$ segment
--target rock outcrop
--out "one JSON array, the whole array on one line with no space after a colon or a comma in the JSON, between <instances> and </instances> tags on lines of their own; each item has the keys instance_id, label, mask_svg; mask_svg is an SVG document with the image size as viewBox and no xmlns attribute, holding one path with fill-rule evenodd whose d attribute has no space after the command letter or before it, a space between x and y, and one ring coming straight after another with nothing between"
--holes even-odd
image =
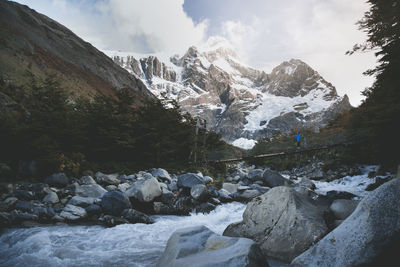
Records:
<instances>
[{"instance_id":1,"label":"rock outcrop","mask_svg":"<svg viewBox=\"0 0 400 267\"><path fill-rule=\"evenodd\" d=\"M384 184L368 195L361 201L354 212L336 228L317 243L292 261L291 266L389 266L385 264L396 262L398 257L398 249L400 242L400 206L398 205L400 194L400 179L395 179Z\"/></svg>"},{"instance_id":2,"label":"rock outcrop","mask_svg":"<svg viewBox=\"0 0 400 267\"><path fill-rule=\"evenodd\" d=\"M224 232L225 236L245 237L250 238L258 243L264 255L288 262L299 255L326 234L328 230L320 210L313 204L311 199L298 193L294 189L284 186L273 188L266 193L252 200L248 205L243 215L243 221L229 225Z\"/></svg>"},{"instance_id":3,"label":"rock outcrop","mask_svg":"<svg viewBox=\"0 0 400 267\"><path fill-rule=\"evenodd\" d=\"M165 250L158 262L157 266L161 267L176 266L186 267L199 266L219 266L244 267L269 266L262 255L257 244L250 239L242 238L234 238L221 236L216 234L204 226L185 228L173 233L169 239Z\"/></svg>"}]
</instances>

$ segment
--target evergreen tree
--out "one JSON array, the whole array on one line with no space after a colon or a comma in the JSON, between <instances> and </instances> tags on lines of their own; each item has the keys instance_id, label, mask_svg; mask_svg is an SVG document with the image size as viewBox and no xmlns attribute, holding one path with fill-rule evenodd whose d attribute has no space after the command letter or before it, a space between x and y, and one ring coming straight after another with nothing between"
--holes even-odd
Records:
<instances>
[{"instance_id":1,"label":"evergreen tree","mask_svg":"<svg viewBox=\"0 0 400 267\"><path fill-rule=\"evenodd\" d=\"M368 0L367 2L371 5L370 9L359 22L360 29L366 32L368 37L366 43L361 45L355 45L353 49L349 54L358 51L374 51L379 63L377 67L371 70L366 71L365 74L377 76L374 84L363 92L366 97L365 101L354 112L352 122L352 128L362 129L368 140L370 148L369 153L382 163L395 164L399 164L400 154L399 152L400 148L400 80L399 76L400 70L400 0Z\"/></svg>"}]
</instances>

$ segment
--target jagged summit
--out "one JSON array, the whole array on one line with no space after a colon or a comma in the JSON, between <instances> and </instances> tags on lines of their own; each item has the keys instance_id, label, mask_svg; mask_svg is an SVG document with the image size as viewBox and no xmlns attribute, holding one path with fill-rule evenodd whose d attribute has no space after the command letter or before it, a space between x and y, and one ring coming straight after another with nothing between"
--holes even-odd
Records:
<instances>
[{"instance_id":1,"label":"jagged summit","mask_svg":"<svg viewBox=\"0 0 400 267\"><path fill-rule=\"evenodd\" d=\"M324 90L326 99L332 99L338 96L334 86L323 79L318 72L314 70L306 63L298 59L292 59L289 61L285 61L273 69L269 77L274 81L268 88L268 92L269 92L275 95L292 97L299 96L304 96L314 89Z\"/></svg>"},{"instance_id":2,"label":"jagged summit","mask_svg":"<svg viewBox=\"0 0 400 267\"><path fill-rule=\"evenodd\" d=\"M351 107L346 96L342 97L338 96L335 87L324 79L314 70L304 62L298 59L293 59L284 62L274 68L270 74L250 67L242 63L229 43L225 39L214 37L206 45L198 47L192 46L181 56L172 56L165 62L165 56L151 55L113 57L115 61L131 73L145 82L149 88L157 97L177 100L183 109L194 116L199 116L207 120L208 127L222 134L225 140L238 146L245 147L249 144L254 144L258 138L268 137L280 132L288 134L293 129L310 128L316 131L339 113Z\"/></svg>"}]
</instances>

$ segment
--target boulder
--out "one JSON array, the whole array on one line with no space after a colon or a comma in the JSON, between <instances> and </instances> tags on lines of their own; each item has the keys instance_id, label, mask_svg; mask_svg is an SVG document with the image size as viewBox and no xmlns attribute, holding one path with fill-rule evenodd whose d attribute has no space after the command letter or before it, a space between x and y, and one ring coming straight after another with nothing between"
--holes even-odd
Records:
<instances>
[{"instance_id":1,"label":"boulder","mask_svg":"<svg viewBox=\"0 0 400 267\"><path fill-rule=\"evenodd\" d=\"M83 185L96 184L96 181L90 176L84 176L80 178L79 183Z\"/></svg>"},{"instance_id":2,"label":"boulder","mask_svg":"<svg viewBox=\"0 0 400 267\"><path fill-rule=\"evenodd\" d=\"M196 200L202 201L206 201L208 198L208 191L206 186L202 184L197 184L192 187L190 191L191 196Z\"/></svg>"},{"instance_id":3,"label":"boulder","mask_svg":"<svg viewBox=\"0 0 400 267\"><path fill-rule=\"evenodd\" d=\"M188 173L178 176L178 180L177 183L178 187L189 188L189 189L193 187L194 185L199 184L205 184L203 177L202 177L197 174L191 173Z\"/></svg>"},{"instance_id":4,"label":"boulder","mask_svg":"<svg viewBox=\"0 0 400 267\"><path fill-rule=\"evenodd\" d=\"M139 180L144 180L154 178L150 173L143 171L139 171L136 175L136 179Z\"/></svg>"},{"instance_id":5,"label":"boulder","mask_svg":"<svg viewBox=\"0 0 400 267\"><path fill-rule=\"evenodd\" d=\"M129 197L131 198L131 197L141 202L150 202L154 200L154 199L162 194L162 191L160 186L159 183L156 178L152 177L151 178L143 179L139 180L132 184L132 186L126 190L125 194Z\"/></svg>"},{"instance_id":6,"label":"boulder","mask_svg":"<svg viewBox=\"0 0 400 267\"><path fill-rule=\"evenodd\" d=\"M89 184L91 185L86 185L78 186L75 190L75 194L79 196L85 197L100 198L108 191L104 189L104 188L97 184Z\"/></svg>"},{"instance_id":7,"label":"boulder","mask_svg":"<svg viewBox=\"0 0 400 267\"><path fill-rule=\"evenodd\" d=\"M227 183L223 183L222 188L223 189L230 193L228 194L236 193L239 187L239 184Z\"/></svg>"},{"instance_id":8,"label":"boulder","mask_svg":"<svg viewBox=\"0 0 400 267\"><path fill-rule=\"evenodd\" d=\"M131 207L131 204L127 196L123 193L119 191L111 191L104 194L101 200L101 206L102 208L104 213L107 214L111 215L118 216L122 213L122 211Z\"/></svg>"},{"instance_id":9,"label":"boulder","mask_svg":"<svg viewBox=\"0 0 400 267\"><path fill-rule=\"evenodd\" d=\"M252 240L244 238L234 238L221 236L216 234L204 226L196 226L175 231L169 239L167 245L156 266L160 267L164 267L181 266L179 267L220 266L242 267L249 266L269 266L263 257L258 246Z\"/></svg>"},{"instance_id":10,"label":"boulder","mask_svg":"<svg viewBox=\"0 0 400 267\"><path fill-rule=\"evenodd\" d=\"M213 183L214 179L209 176L204 176L203 179L205 184L208 184Z\"/></svg>"},{"instance_id":11,"label":"boulder","mask_svg":"<svg viewBox=\"0 0 400 267\"><path fill-rule=\"evenodd\" d=\"M366 196L359 204L353 213L336 228L312 247L296 258L292 262L292 266L388 266L387 263L397 262L398 258L398 250L400 243L400 205L398 204L400 200L400 179L395 179L384 184Z\"/></svg>"},{"instance_id":12,"label":"boulder","mask_svg":"<svg viewBox=\"0 0 400 267\"><path fill-rule=\"evenodd\" d=\"M128 183L122 183L118 185L118 190L122 191L120 192L125 192L131 185Z\"/></svg>"},{"instance_id":13,"label":"boulder","mask_svg":"<svg viewBox=\"0 0 400 267\"><path fill-rule=\"evenodd\" d=\"M243 221L241 222L229 225L224 231L224 235L231 236L237 236L250 238L259 244L264 255L288 262L304 251L323 236L328 230L323 218L322 213L312 202L312 200L305 196L298 193L293 189L288 187L283 186L273 188L266 193L254 199L248 204L243 216Z\"/></svg>"},{"instance_id":14,"label":"boulder","mask_svg":"<svg viewBox=\"0 0 400 267\"><path fill-rule=\"evenodd\" d=\"M161 168L156 168L158 169L152 169L151 173L153 177L160 179L162 181L168 182L169 183L171 182L171 178L168 172L165 170Z\"/></svg>"},{"instance_id":15,"label":"boulder","mask_svg":"<svg viewBox=\"0 0 400 267\"><path fill-rule=\"evenodd\" d=\"M96 204L92 204L85 208L86 212L90 215L98 215L102 213L102 210L100 206Z\"/></svg>"},{"instance_id":16,"label":"boulder","mask_svg":"<svg viewBox=\"0 0 400 267\"><path fill-rule=\"evenodd\" d=\"M49 203L54 204L59 202L59 199L57 193L53 192L48 193L43 199L42 202L47 203Z\"/></svg>"},{"instance_id":17,"label":"boulder","mask_svg":"<svg viewBox=\"0 0 400 267\"><path fill-rule=\"evenodd\" d=\"M118 175L116 174L100 174L96 173L97 181L97 183L107 186L109 185L113 185L115 186L121 183L122 182L118 179L117 178Z\"/></svg>"},{"instance_id":18,"label":"boulder","mask_svg":"<svg viewBox=\"0 0 400 267\"><path fill-rule=\"evenodd\" d=\"M358 200L338 199L337 199L333 201L333 202L330 206L330 210L334 213L335 217L341 220L343 220L347 218L356 208L359 202Z\"/></svg>"},{"instance_id":19,"label":"boulder","mask_svg":"<svg viewBox=\"0 0 400 267\"><path fill-rule=\"evenodd\" d=\"M232 197L231 197L229 192L228 191L224 189L220 189L218 192L219 196L219 198L221 201L222 202L230 202L232 201Z\"/></svg>"},{"instance_id":20,"label":"boulder","mask_svg":"<svg viewBox=\"0 0 400 267\"><path fill-rule=\"evenodd\" d=\"M135 223L140 223L151 224L155 222L150 218L150 217L143 213L135 210L133 209L125 209L122 213L121 217L125 219L130 223L134 224Z\"/></svg>"},{"instance_id":21,"label":"boulder","mask_svg":"<svg viewBox=\"0 0 400 267\"><path fill-rule=\"evenodd\" d=\"M69 181L69 180L65 173L57 173L53 174L45 179L45 183L51 186L62 188L68 185Z\"/></svg>"},{"instance_id":22,"label":"boulder","mask_svg":"<svg viewBox=\"0 0 400 267\"><path fill-rule=\"evenodd\" d=\"M263 174L262 175L264 183L269 187L273 187L282 186L286 185L288 180L286 179L277 172L267 169L263 172Z\"/></svg>"},{"instance_id":23,"label":"boulder","mask_svg":"<svg viewBox=\"0 0 400 267\"><path fill-rule=\"evenodd\" d=\"M70 221L75 221L80 220L88 216L86 210L80 207L69 204L67 205L66 205L60 214L60 217Z\"/></svg>"},{"instance_id":24,"label":"boulder","mask_svg":"<svg viewBox=\"0 0 400 267\"><path fill-rule=\"evenodd\" d=\"M249 172L247 176L249 180L253 181L253 182L258 180L262 180L263 179L263 175L264 171L261 169L254 169Z\"/></svg>"},{"instance_id":25,"label":"boulder","mask_svg":"<svg viewBox=\"0 0 400 267\"><path fill-rule=\"evenodd\" d=\"M88 197L74 196L69 200L68 204L74 205L75 206L86 207L91 205L94 204L95 200L94 198Z\"/></svg>"},{"instance_id":26,"label":"boulder","mask_svg":"<svg viewBox=\"0 0 400 267\"><path fill-rule=\"evenodd\" d=\"M118 187L114 185L108 185L104 188L108 191L113 191L118 189Z\"/></svg>"},{"instance_id":27,"label":"boulder","mask_svg":"<svg viewBox=\"0 0 400 267\"><path fill-rule=\"evenodd\" d=\"M173 179L169 185L168 183L168 189L173 192L176 191L178 191L179 187L178 189L177 180L175 179Z\"/></svg>"},{"instance_id":28,"label":"boulder","mask_svg":"<svg viewBox=\"0 0 400 267\"><path fill-rule=\"evenodd\" d=\"M162 189L162 195L160 197L160 201L165 204L172 205L175 203L176 199L176 198L175 194L170 191L166 189Z\"/></svg>"}]
</instances>

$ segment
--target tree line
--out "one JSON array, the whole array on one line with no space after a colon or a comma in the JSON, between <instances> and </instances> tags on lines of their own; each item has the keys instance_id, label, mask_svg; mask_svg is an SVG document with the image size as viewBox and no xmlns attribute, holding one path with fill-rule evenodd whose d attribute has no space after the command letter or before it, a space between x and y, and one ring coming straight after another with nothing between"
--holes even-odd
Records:
<instances>
[{"instance_id":1,"label":"tree line","mask_svg":"<svg viewBox=\"0 0 400 267\"><path fill-rule=\"evenodd\" d=\"M17 162L22 159L36 160L42 173L49 173L57 171L64 171L76 175L86 169L109 171L123 171L142 170L153 167L173 168L177 169L187 167L189 156L194 146L196 121L187 114L183 114L175 101L170 101L168 110L159 100L148 100L139 108L132 108L133 97L128 89L122 89L116 92L115 97L110 97L98 95L91 99L87 98L71 97L66 88L62 88L55 77L50 76L42 80L33 79L27 86L19 87L1 82L0 87L1 91L18 103L13 111L0 113L0 161L10 163ZM223 147L224 143L218 134L200 129L198 140L207 140L197 144L198 151L206 151Z\"/></svg>"}]
</instances>

